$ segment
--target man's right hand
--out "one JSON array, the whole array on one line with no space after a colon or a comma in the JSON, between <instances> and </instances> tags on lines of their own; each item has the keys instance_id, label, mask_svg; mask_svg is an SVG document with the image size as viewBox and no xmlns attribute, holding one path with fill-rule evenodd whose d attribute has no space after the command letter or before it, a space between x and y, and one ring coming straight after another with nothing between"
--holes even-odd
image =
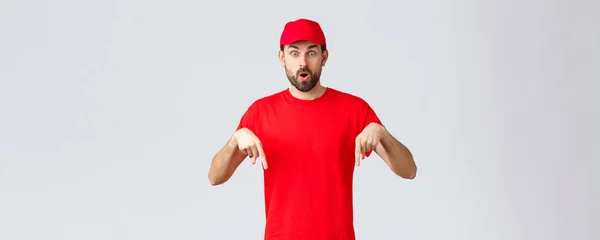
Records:
<instances>
[{"instance_id":1,"label":"man's right hand","mask_svg":"<svg viewBox=\"0 0 600 240\"><path fill-rule=\"evenodd\" d=\"M256 135L250 130L246 128L242 128L237 131L233 134L233 139L240 151L252 159L253 166L256 162L256 159L260 157L264 170L268 167L262 144Z\"/></svg>"}]
</instances>

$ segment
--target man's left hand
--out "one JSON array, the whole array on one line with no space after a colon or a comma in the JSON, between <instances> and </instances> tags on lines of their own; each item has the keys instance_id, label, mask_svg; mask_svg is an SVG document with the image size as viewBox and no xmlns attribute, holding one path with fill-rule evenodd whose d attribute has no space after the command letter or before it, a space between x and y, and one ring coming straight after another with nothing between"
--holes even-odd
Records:
<instances>
[{"instance_id":1,"label":"man's left hand","mask_svg":"<svg viewBox=\"0 0 600 240\"><path fill-rule=\"evenodd\" d=\"M377 123L371 123L365 127L361 133L356 137L355 144L355 157L356 163L359 167L361 160L364 160L366 153L375 149L380 142L380 140L385 130L383 126Z\"/></svg>"}]
</instances>

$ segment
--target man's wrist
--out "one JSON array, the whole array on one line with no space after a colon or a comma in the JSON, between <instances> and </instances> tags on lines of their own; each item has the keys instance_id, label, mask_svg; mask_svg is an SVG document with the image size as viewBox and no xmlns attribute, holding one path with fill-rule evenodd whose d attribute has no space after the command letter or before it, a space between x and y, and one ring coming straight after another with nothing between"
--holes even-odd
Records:
<instances>
[{"instance_id":1,"label":"man's wrist","mask_svg":"<svg viewBox=\"0 0 600 240\"><path fill-rule=\"evenodd\" d=\"M236 136L237 130L232 136L228 142L227 143L228 148L233 149L237 148L237 144L238 145Z\"/></svg>"},{"instance_id":2,"label":"man's wrist","mask_svg":"<svg viewBox=\"0 0 600 240\"><path fill-rule=\"evenodd\" d=\"M372 122L371 124L374 124L376 126L377 130L380 134L380 136L383 136L386 132L387 131L385 127L383 125L376 122Z\"/></svg>"},{"instance_id":3,"label":"man's wrist","mask_svg":"<svg viewBox=\"0 0 600 240\"><path fill-rule=\"evenodd\" d=\"M382 142L389 137L389 132L387 130L383 125L376 123L378 127L378 130L380 134L380 142L384 143Z\"/></svg>"}]
</instances>

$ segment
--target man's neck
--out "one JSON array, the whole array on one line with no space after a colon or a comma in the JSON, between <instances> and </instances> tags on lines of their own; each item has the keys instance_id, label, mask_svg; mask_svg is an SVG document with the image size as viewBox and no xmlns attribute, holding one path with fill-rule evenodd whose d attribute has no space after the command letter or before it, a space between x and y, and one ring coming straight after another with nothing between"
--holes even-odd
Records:
<instances>
[{"instance_id":1,"label":"man's neck","mask_svg":"<svg viewBox=\"0 0 600 240\"><path fill-rule=\"evenodd\" d=\"M316 99L320 97L325 93L326 89L326 87L322 86L319 82L314 88L307 92L304 92L300 91L293 86L290 86L289 89L290 92L293 97L304 100L312 100Z\"/></svg>"}]
</instances>

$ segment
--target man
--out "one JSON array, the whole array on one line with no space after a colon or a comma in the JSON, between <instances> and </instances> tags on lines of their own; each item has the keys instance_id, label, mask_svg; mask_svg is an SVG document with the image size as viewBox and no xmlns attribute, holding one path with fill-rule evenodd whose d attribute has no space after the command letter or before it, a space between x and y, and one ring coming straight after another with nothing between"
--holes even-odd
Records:
<instances>
[{"instance_id":1,"label":"man","mask_svg":"<svg viewBox=\"0 0 600 240\"><path fill-rule=\"evenodd\" d=\"M213 158L209 172L209 178L212 185L219 185L230 179L236 169L247 156L254 165L259 159L263 167L266 223L264 239L354 240L352 186L354 167L375 151L398 176L412 180L416 174L416 165L409 150L388 132L372 108L361 98L321 85L320 74L328 58L325 37L319 24L309 19L299 19L285 24L280 40L279 59L291 84L290 88L254 101L242 116L237 129L227 143Z\"/></svg>"}]
</instances>

